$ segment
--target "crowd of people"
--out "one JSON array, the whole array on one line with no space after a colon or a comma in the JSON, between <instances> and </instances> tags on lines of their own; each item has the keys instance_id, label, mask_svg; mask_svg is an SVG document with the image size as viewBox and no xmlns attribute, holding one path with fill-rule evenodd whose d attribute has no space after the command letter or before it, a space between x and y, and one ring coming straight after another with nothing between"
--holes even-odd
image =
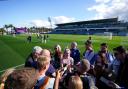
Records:
<instances>
[{"instance_id":1,"label":"crowd of people","mask_svg":"<svg viewBox=\"0 0 128 89\"><path fill-rule=\"evenodd\" d=\"M84 52L82 57L80 57L81 52L80 51L77 46L77 42L72 42L70 48L66 48L63 53L62 49L61 51L61 47L59 44L55 45L54 50L54 52L52 52L47 49L43 49L39 46L37 46L33 47L32 51L25 61L25 65L23 68L15 69L9 69L4 73L3 74L1 78L1 82L0 89L128 89L128 57L127 50L122 46L120 46L113 48L113 53L109 52L107 43L102 43L100 44L100 48L98 52L93 51L93 43L91 39L91 37L89 37L89 38L85 43L85 52Z\"/></svg>"},{"instance_id":2,"label":"crowd of people","mask_svg":"<svg viewBox=\"0 0 128 89\"><path fill-rule=\"evenodd\" d=\"M49 35L47 34L42 34L38 33L36 34L37 36L37 40L38 38L41 43L46 43L49 37ZM27 42L30 43L32 42L32 37L30 33L27 37Z\"/></svg>"}]
</instances>

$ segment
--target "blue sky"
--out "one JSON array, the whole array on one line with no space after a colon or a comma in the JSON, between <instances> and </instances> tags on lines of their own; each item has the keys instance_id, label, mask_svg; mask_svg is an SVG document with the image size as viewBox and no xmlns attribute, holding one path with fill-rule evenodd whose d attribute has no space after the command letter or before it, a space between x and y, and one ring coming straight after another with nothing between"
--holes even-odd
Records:
<instances>
[{"instance_id":1,"label":"blue sky","mask_svg":"<svg viewBox=\"0 0 128 89\"><path fill-rule=\"evenodd\" d=\"M48 17L52 17L51 18L53 24L60 23L62 23L76 21L80 21L92 19L99 19L119 16L122 18L123 18L128 15L127 14L120 14L122 8L125 8L125 4L127 4L128 2L127 2L128 0L0 0L0 27L1 27L5 24L12 24L15 26L34 26L49 26ZM114 9L114 5L120 6L122 7L120 8ZM128 11L128 9L125 10ZM118 4L121 3L123 4ZM125 13L125 11L123 12Z\"/></svg>"}]
</instances>

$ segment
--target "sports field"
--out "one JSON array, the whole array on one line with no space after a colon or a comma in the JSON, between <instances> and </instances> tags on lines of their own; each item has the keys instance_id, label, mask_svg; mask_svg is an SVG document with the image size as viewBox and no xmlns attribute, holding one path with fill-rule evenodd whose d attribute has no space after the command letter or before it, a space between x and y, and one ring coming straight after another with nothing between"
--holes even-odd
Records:
<instances>
[{"instance_id":1,"label":"sports field","mask_svg":"<svg viewBox=\"0 0 128 89\"><path fill-rule=\"evenodd\" d=\"M55 43L56 44L60 44L62 48L63 51L65 49L63 48L69 47L70 49L70 43L74 41L76 41L78 44L78 49L79 47L81 54L81 58L83 53L84 49L84 43L87 39L90 36L82 35L65 35L59 34L59 35L54 34L50 34L46 44L40 42L39 39L37 39L36 35L33 35L32 38L32 42L30 43L29 44L26 40L27 36L25 35L17 35L16 37L8 36L0 36L0 71L1 71L10 67L16 66L24 63L26 58L30 53L33 47L37 45L42 47L44 50L44 48L49 49L52 51L53 51ZM112 49L117 46L122 45L128 48L128 37L124 36L126 37L113 36L113 39L111 40L108 39L110 38L103 36L92 36L93 47L96 53L96 50L97 52L100 46L100 43L104 42L108 43L109 47L109 49L112 53Z\"/></svg>"}]
</instances>

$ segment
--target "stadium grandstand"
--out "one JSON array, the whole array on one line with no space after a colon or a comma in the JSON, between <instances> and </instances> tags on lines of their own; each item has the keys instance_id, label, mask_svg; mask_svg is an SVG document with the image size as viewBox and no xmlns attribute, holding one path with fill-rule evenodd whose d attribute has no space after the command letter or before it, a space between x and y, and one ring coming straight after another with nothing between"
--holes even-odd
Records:
<instances>
[{"instance_id":1,"label":"stadium grandstand","mask_svg":"<svg viewBox=\"0 0 128 89\"><path fill-rule=\"evenodd\" d=\"M96 35L110 32L111 33L114 35L124 36L128 35L128 22L120 21L118 21L118 18L111 18L107 19L103 19L95 20L84 21L74 22L68 23L56 24L57 27L54 29L55 30L50 33L54 34L83 34L92 35Z\"/></svg>"}]
</instances>

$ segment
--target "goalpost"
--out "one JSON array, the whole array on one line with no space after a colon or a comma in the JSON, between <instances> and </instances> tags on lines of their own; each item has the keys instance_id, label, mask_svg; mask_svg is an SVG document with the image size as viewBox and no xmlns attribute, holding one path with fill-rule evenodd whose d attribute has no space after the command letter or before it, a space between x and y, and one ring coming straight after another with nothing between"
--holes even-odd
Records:
<instances>
[{"instance_id":1,"label":"goalpost","mask_svg":"<svg viewBox=\"0 0 128 89\"><path fill-rule=\"evenodd\" d=\"M105 38L109 38L107 39L112 40L113 34L112 32L104 32L104 33Z\"/></svg>"}]
</instances>

